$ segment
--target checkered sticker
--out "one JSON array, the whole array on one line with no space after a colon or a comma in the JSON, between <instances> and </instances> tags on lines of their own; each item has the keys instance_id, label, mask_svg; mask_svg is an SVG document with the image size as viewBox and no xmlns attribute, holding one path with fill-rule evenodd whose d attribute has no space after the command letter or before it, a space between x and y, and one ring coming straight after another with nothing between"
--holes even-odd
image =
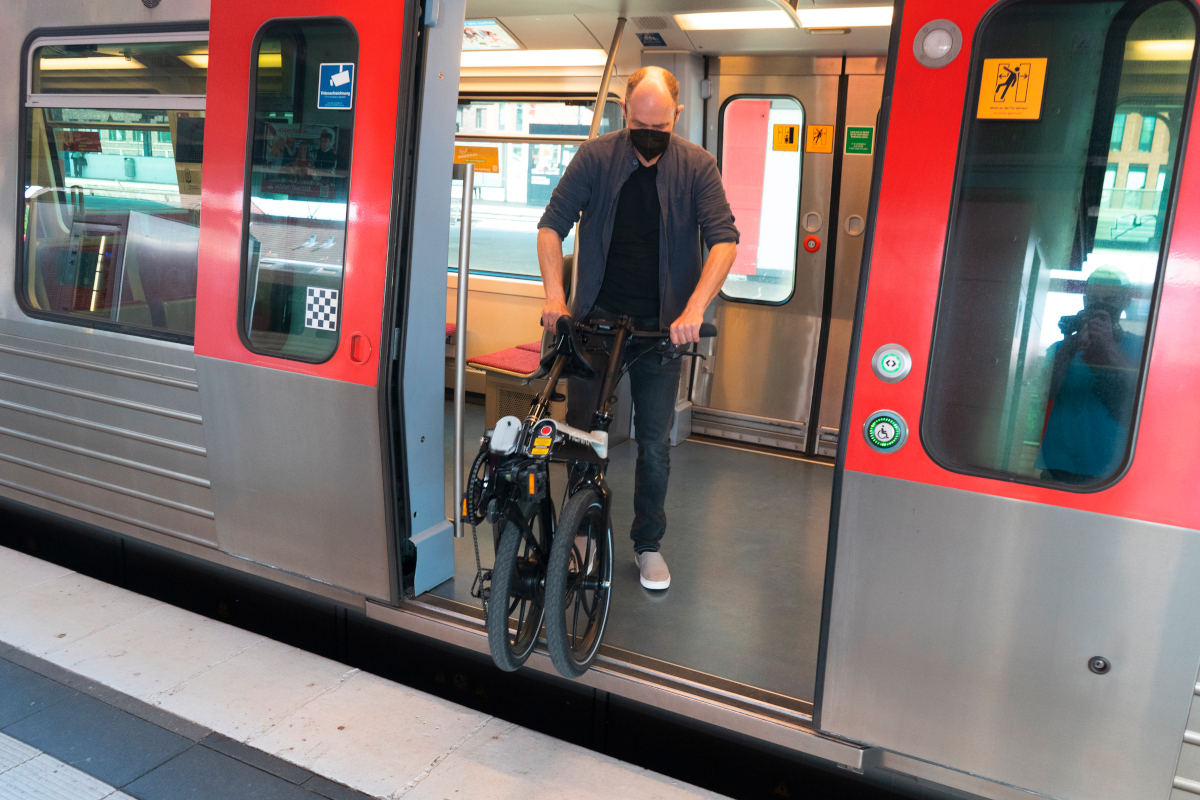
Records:
<instances>
[{"instance_id":1,"label":"checkered sticker","mask_svg":"<svg viewBox=\"0 0 1200 800\"><path fill-rule=\"evenodd\" d=\"M337 329L338 319L339 291L334 289L311 287L307 287L307 291L305 315L305 328L333 331Z\"/></svg>"}]
</instances>

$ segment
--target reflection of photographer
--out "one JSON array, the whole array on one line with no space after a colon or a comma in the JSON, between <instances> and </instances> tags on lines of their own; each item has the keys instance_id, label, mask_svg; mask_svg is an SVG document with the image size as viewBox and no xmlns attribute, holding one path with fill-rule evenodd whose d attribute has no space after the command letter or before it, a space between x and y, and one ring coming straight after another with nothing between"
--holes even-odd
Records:
<instances>
[{"instance_id":1,"label":"reflection of photographer","mask_svg":"<svg viewBox=\"0 0 1200 800\"><path fill-rule=\"evenodd\" d=\"M1046 352L1050 369L1048 417L1038 461L1047 478L1067 483L1092 483L1111 474L1121 461L1127 438L1144 338L1122 330L1119 319L1131 302L1130 284L1122 271L1100 267L1088 277L1082 312L1061 318L1058 324L1064 338Z\"/></svg>"}]
</instances>

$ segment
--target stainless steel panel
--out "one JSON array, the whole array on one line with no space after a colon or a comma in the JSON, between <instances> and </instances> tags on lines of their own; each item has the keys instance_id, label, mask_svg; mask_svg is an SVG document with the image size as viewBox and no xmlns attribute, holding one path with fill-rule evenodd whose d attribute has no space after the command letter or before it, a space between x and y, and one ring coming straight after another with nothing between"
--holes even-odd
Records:
<instances>
[{"instance_id":1,"label":"stainless steel panel","mask_svg":"<svg viewBox=\"0 0 1200 800\"><path fill-rule=\"evenodd\" d=\"M1056 798L1094 800L1169 796L1200 661L1200 537L1194 531L848 471L844 473L825 680L819 722L822 730ZM1113 670L1102 677L1087 670L1088 658L1099 655L1111 659Z\"/></svg>"},{"instance_id":2,"label":"stainless steel panel","mask_svg":"<svg viewBox=\"0 0 1200 800\"><path fill-rule=\"evenodd\" d=\"M151 532L216 547L216 534L194 371L182 364L192 358L189 348L159 342L151 353L132 337L94 337L86 330L60 325L22 325L20 321L0 319L0 381L0 493L74 518L109 526L116 522L132 526L142 535ZM130 343L142 358L132 358L118 352ZM43 335L43 341L10 332ZM148 356L162 356L174 364L151 360ZM80 340L103 350L76 346Z\"/></svg>"},{"instance_id":3,"label":"stainless steel panel","mask_svg":"<svg viewBox=\"0 0 1200 800\"><path fill-rule=\"evenodd\" d=\"M826 348L823 380L817 424L822 428L837 432L840 423L847 373L850 346L864 241L861 227L854 236L846 228L851 216L866 220L873 170L873 157L849 155L843 157L841 177L837 242L835 258L830 325ZM884 76L851 74L848 78L846 116L846 126L875 126L882 98ZM837 444L823 449L818 442L818 453L835 455ZM876 61L872 59L855 59L855 61Z\"/></svg>"},{"instance_id":4,"label":"stainless steel panel","mask_svg":"<svg viewBox=\"0 0 1200 800\"><path fill-rule=\"evenodd\" d=\"M717 299L714 320L721 334L712 344L713 355L699 377L693 399L698 405L743 414L809 424L821 326L826 258L825 247L815 253L806 253L797 240L795 293L787 303L776 307ZM769 57L720 59L721 75L717 110L728 98L738 95L785 95L797 98L804 107L805 124L834 124L837 115L838 75L814 75L800 71L820 59ZM833 175L833 156L829 154L806 154L802 164L800 214L819 213L822 223L814 233L827 241L829 201ZM792 74L778 74L791 68Z\"/></svg>"},{"instance_id":5,"label":"stainless steel panel","mask_svg":"<svg viewBox=\"0 0 1200 800\"><path fill-rule=\"evenodd\" d=\"M205 357L197 357L219 544L222 551L372 597L391 599L380 431L377 388Z\"/></svg>"},{"instance_id":6,"label":"stainless steel panel","mask_svg":"<svg viewBox=\"0 0 1200 800\"><path fill-rule=\"evenodd\" d=\"M0 225L0 495L79 520L176 547L195 549L215 546L216 537L191 347L25 317L16 300L16 227ZM74 0L50 0L8 7L0 39L8 81L0 82L0 102L20 110L22 88L17 77L22 43L37 28L140 24L207 19L207 0L180 0L152 10L139 3L80 4ZM0 178L6 186L19 186L23 168L16 158L19 114L0 115L0 140L9 143L9 157L0 162ZM18 192L0 193L0 219L17 220L24 211Z\"/></svg>"},{"instance_id":7,"label":"stainless steel panel","mask_svg":"<svg viewBox=\"0 0 1200 800\"><path fill-rule=\"evenodd\" d=\"M414 197L421 198L414 208L412 255L408 266L407 327L404 334L403 377L404 473L408 481L409 523L418 554L415 587L418 594L453 576L453 529L445 513L444 460L444 392L447 259L449 244L452 170L461 55L461 29L465 14L465 0L442 0L438 26L426 29L426 55Z\"/></svg>"},{"instance_id":8,"label":"stainless steel panel","mask_svg":"<svg viewBox=\"0 0 1200 800\"><path fill-rule=\"evenodd\" d=\"M725 76L789 76L840 75L842 71L842 57L821 57L794 55L757 56L722 56L714 60L710 66L710 74Z\"/></svg>"},{"instance_id":9,"label":"stainless steel panel","mask_svg":"<svg viewBox=\"0 0 1200 800\"><path fill-rule=\"evenodd\" d=\"M764 708L757 710L743 697L732 697L711 687L605 657L603 651L596 664L576 682L667 711L857 770L862 769L869 751L860 745L813 733L798 714L788 714L796 723L784 723ZM486 631L482 621L449 610L420 603L409 603L397 610L368 601L366 611L368 618L479 653L488 654ZM557 676L544 647L538 646L525 667Z\"/></svg>"}]
</instances>

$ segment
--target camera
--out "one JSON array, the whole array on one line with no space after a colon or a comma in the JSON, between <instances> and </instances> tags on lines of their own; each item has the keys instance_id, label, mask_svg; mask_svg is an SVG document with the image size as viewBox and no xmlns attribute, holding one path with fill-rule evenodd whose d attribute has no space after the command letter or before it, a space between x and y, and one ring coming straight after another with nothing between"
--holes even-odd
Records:
<instances>
[{"instance_id":1,"label":"camera","mask_svg":"<svg viewBox=\"0 0 1200 800\"><path fill-rule=\"evenodd\" d=\"M1075 314L1062 316L1058 322L1058 326L1064 337L1068 337L1079 332L1097 312L1102 311L1107 314L1112 323L1115 337L1120 338L1120 330L1119 321L1122 313L1119 308L1105 303L1095 303Z\"/></svg>"}]
</instances>

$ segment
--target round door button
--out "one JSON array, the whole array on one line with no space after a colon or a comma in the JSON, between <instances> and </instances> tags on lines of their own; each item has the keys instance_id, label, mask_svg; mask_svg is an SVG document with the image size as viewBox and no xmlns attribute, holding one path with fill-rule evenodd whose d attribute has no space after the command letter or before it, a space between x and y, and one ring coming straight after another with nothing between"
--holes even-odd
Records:
<instances>
[{"instance_id":1,"label":"round door button","mask_svg":"<svg viewBox=\"0 0 1200 800\"><path fill-rule=\"evenodd\" d=\"M875 351L871 362L873 371L880 380L891 383L899 382L909 374L912 364L911 356L905 347L897 344L886 344Z\"/></svg>"},{"instance_id":2,"label":"round door button","mask_svg":"<svg viewBox=\"0 0 1200 800\"><path fill-rule=\"evenodd\" d=\"M907 440L908 432L907 426L904 420L898 413L888 410L879 410L869 416L864 424L864 436L868 445L878 452L892 452L901 448Z\"/></svg>"}]
</instances>

